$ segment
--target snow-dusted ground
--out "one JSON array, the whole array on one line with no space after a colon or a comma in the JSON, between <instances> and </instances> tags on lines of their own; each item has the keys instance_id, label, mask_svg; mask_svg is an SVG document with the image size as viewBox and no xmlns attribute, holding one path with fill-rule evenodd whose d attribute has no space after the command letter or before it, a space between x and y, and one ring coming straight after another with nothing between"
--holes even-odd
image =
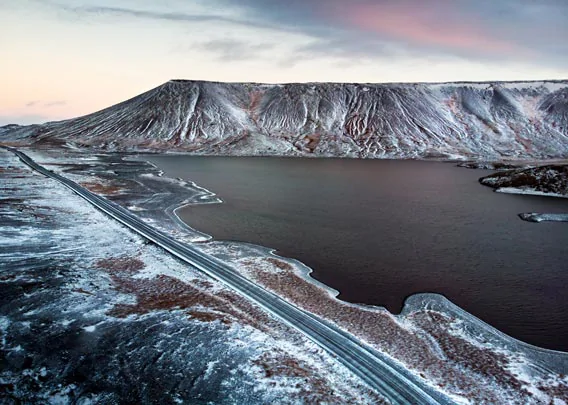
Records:
<instances>
[{"instance_id":1,"label":"snow-dusted ground","mask_svg":"<svg viewBox=\"0 0 568 405\"><path fill-rule=\"evenodd\" d=\"M494 188L499 192L520 194L543 195L547 195L557 197L568 197L568 165L538 165L537 167L523 168L499 172L480 179L481 184Z\"/></svg>"},{"instance_id":2,"label":"snow-dusted ground","mask_svg":"<svg viewBox=\"0 0 568 405\"><path fill-rule=\"evenodd\" d=\"M8 152L0 150L0 286L0 402L5 403L172 403L341 403L348 402L379 403L383 400L348 371L301 335L223 286L171 257L105 216L61 185L32 172Z\"/></svg>"},{"instance_id":3,"label":"snow-dusted ground","mask_svg":"<svg viewBox=\"0 0 568 405\"><path fill-rule=\"evenodd\" d=\"M337 293L308 276L311 270L297 261L282 258L263 248L242 243L225 243L208 241L207 237L189 228L175 218L173 206L189 203L211 203L217 201L214 195L190 183L163 177L158 169L146 163L129 160L121 163L120 157L109 155L85 160L80 154L63 158L57 153L50 155L43 152L25 151L40 163L96 190L109 198L135 210L137 214L168 232L187 241L198 242L201 249L231 264L244 275L299 306L335 324L399 362L429 383L460 401L495 403L568 403L568 354L539 349L522 343L500 333L437 295L419 295L409 298L401 315L395 317L383 308L360 306L345 303L334 298Z\"/></svg>"},{"instance_id":4,"label":"snow-dusted ground","mask_svg":"<svg viewBox=\"0 0 568 405\"><path fill-rule=\"evenodd\" d=\"M421 158L502 160L568 158L568 81L461 83L352 84L320 83L270 85L172 80L141 95L93 114L65 121L25 127L15 127L0 133L3 140L28 144L65 146L70 148L85 147L101 150L182 152L209 155L236 155L323 156L373 158Z\"/></svg>"},{"instance_id":5,"label":"snow-dusted ground","mask_svg":"<svg viewBox=\"0 0 568 405\"><path fill-rule=\"evenodd\" d=\"M494 188L496 192L509 194L532 195L553 197L560 198L568 198L568 165L562 164L554 165L538 165L535 167L524 168L504 171L487 176L480 179L481 184ZM518 215L522 219L531 222L541 222L545 221L560 222L568 222L568 206L567 213L563 214L539 213L522 213Z\"/></svg>"}]
</instances>

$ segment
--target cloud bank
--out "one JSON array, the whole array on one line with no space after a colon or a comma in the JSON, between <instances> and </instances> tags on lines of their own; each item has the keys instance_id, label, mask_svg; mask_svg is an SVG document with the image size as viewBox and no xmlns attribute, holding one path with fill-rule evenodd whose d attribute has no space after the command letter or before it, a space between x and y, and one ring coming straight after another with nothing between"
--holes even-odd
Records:
<instances>
[{"instance_id":1,"label":"cloud bank","mask_svg":"<svg viewBox=\"0 0 568 405\"><path fill-rule=\"evenodd\" d=\"M306 58L311 51L317 57L323 54L346 58L369 58L382 55L444 56L465 58L475 60L516 60L552 65L559 65L568 62L568 2L561 0L434 0L243 0L237 2L226 0L212 0L208 2L168 1L158 3L142 0L135 2L123 0L111 2L100 1L38 0L43 3L85 14L109 15L184 23L207 23L256 29L262 37L262 30L273 30L301 34L314 39L310 43L297 46L297 52ZM250 40L249 49L231 49L229 42L236 39L217 38L212 40L208 51L218 53L221 59L241 59L260 44Z\"/></svg>"}]
</instances>

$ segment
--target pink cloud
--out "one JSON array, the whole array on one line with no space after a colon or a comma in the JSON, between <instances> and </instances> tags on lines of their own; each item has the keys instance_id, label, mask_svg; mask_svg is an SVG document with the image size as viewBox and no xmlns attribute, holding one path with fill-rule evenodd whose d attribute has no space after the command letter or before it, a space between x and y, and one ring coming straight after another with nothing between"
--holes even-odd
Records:
<instances>
[{"instance_id":1,"label":"pink cloud","mask_svg":"<svg viewBox=\"0 0 568 405\"><path fill-rule=\"evenodd\" d=\"M422 8L416 4L405 7L404 3L394 4L354 4L348 9L335 9L333 13L335 19L347 23L349 27L377 34L389 39L403 41L415 45L433 47L451 50L462 50L488 54L515 54L526 53L526 50L513 43L494 37L487 33L479 25L479 21L474 21L470 15L460 18L464 22L456 23L449 15L457 10L451 10L452 4L447 1L447 8L441 12L445 14L440 16L441 10L437 8Z\"/></svg>"}]
</instances>

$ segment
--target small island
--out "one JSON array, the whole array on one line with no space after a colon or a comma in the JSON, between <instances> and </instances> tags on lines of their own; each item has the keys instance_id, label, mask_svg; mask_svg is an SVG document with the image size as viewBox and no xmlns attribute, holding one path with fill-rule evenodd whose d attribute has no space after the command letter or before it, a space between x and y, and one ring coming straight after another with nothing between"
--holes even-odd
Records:
<instances>
[{"instance_id":1,"label":"small island","mask_svg":"<svg viewBox=\"0 0 568 405\"><path fill-rule=\"evenodd\" d=\"M494 188L496 192L515 194L524 194L568 198L568 165L547 165L545 166L501 171L479 179L481 184ZM518 216L525 221L534 222L552 221L557 222L568 222L568 213L562 214L540 213L522 213Z\"/></svg>"}]
</instances>

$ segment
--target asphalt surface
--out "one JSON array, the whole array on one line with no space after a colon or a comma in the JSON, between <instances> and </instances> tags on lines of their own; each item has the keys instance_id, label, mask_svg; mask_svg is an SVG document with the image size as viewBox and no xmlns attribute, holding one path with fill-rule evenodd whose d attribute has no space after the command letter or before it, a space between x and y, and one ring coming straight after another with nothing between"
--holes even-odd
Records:
<instances>
[{"instance_id":1,"label":"asphalt surface","mask_svg":"<svg viewBox=\"0 0 568 405\"><path fill-rule=\"evenodd\" d=\"M76 183L37 164L25 154L13 148L4 147L19 157L21 161L34 170L61 183L103 212L185 262L227 285L302 333L330 354L392 403L401 404L451 404L456 403L429 385L391 358L377 351L358 340L354 336L319 318L293 305L242 276L227 263L221 261L189 245L181 243L148 225L128 210L83 188Z\"/></svg>"}]
</instances>

